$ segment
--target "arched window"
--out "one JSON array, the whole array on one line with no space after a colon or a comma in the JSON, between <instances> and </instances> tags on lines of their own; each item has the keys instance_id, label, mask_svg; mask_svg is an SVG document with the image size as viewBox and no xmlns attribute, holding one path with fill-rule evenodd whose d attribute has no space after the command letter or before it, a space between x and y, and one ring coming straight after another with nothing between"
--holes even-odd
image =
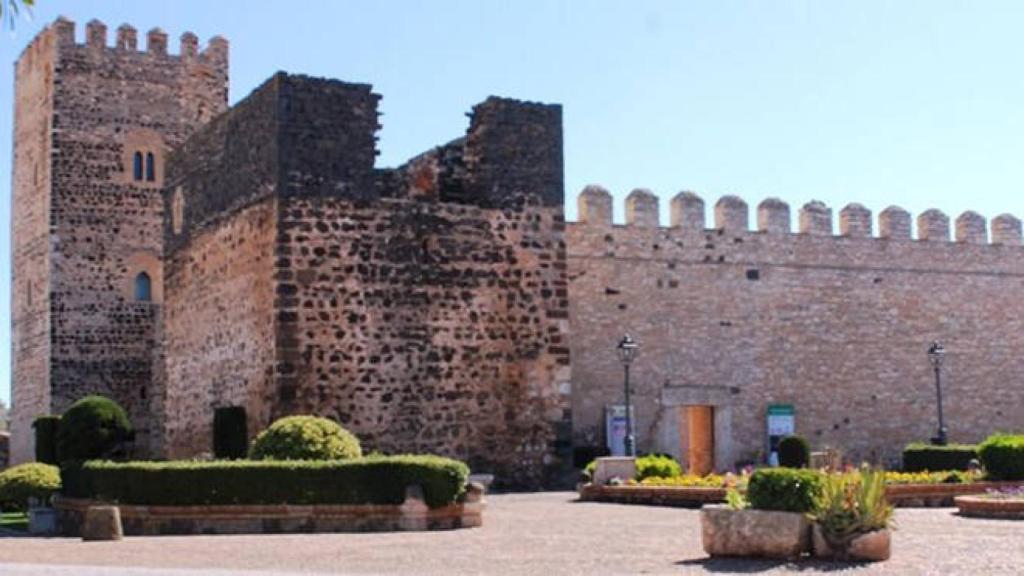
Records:
<instances>
[{"instance_id":1,"label":"arched window","mask_svg":"<svg viewBox=\"0 0 1024 576\"><path fill-rule=\"evenodd\" d=\"M135 301L148 302L152 300L151 279L147 272L141 272L136 276L134 285Z\"/></svg>"},{"instance_id":2,"label":"arched window","mask_svg":"<svg viewBox=\"0 0 1024 576\"><path fill-rule=\"evenodd\" d=\"M143 157L141 152L135 152L133 158L133 176L135 181L141 181L143 178Z\"/></svg>"},{"instance_id":3,"label":"arched window","mask_svg":"<svg viewBox=\"0 0 1024 576\"><path fill-rule=\"evenodd\" d=\"M151 151L146 154L146 181L151 182L155 182L155 160L154 155Z\"/></svg>"}]
</instances>

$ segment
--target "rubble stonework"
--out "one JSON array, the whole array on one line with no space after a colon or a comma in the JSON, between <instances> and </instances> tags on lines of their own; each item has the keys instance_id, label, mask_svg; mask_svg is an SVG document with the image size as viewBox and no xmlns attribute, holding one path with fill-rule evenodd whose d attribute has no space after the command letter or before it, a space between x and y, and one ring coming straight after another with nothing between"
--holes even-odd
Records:
<instances>
[{"instance_id":1,"label":"rubble stonework","mask_svg":"<svg viewBox=\"0 0 1024 576\"><path fill-rule=\"evenodd\" d=\"M154 28L139 52L134 28L119 26L114 48L106 45L106 26L89 23L84 44L75 43L73 24L61 18L33 40L16 65L14 196L14 365L13 460L32 457L31 418L59 410L86 393L110 394L130 410L144 456L189 457L211 452L215 409L242 406L252 435L279 416L308 412L334 418L360 436L367 451L439 453L467 460L475 470L519 486L553 485L567 477L574 444L592 454L605 443L605 408L622 402L622 371L613 346L628 330L643 346L633 368L639 449L687 455L687 406L711 407L716 468L763 457L767 405L793 404L797 432L856 458L893 460L904 443L933 434L934 390L924 350L932 339L942 340L949 352L944 371L947 421L956 440L971 441L1024 422L1024 368L1015 311L1024 294L1020 219L1004 214L990 221L970 211L954 220L935 210L917 217L918 239L911 238L912 215L894 206L879 212L876 239L870 210L854 203L837 212L817 201L795 210L800 232L793 233L790 206L774 198L758 203L753 221L747 201L731 195L709 204L691 191L674 196L663 228L656 195L640 188L626 198L626 225L614 224L612 194L589 185L579 197L580 222L565 223L561 106L490 97L473 108L466 134L393 168L375 167L379 96L367 85L277 73L241 102L227 109L227 41L214 37L202 51L194 34L183 34L178 55L167 53L167 34ZM151 284L140 299L137 281L144 271ZM707 208L716 227L705 230Z\"/></svg>"}]
</instances>

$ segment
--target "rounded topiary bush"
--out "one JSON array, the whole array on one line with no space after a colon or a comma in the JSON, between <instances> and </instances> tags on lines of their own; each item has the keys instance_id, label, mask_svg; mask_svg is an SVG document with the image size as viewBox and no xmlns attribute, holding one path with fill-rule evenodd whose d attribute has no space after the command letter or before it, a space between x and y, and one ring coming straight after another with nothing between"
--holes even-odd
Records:
<instances>
[{"instance_id":1,"label":"rounded topiary bush","mask_svg":"<svg viewBox=\"0 0 1024 576\"><path fill-rule=\"evenodd\" d=\"M1024 480L1024 435L994 434L978 446L978 454L987 475L991 480L1003 480L1007 481Z\"/></svg>"},{"instance_id":2,"label":"rounded topiary bush","mask_svg":"<svg viewBox=\"0 0 1024 576\"><path fill-rule=\"evenodd\" d=\"M61 486L59 470L56 466L39 463L27 463L10 468L0 473L0 506L5 510L20 511L25 510L30 498L36 499L44 503L48 501L51 495L57 492Z\"/></svg>"},{"instance_id":3,"label":"rounded topiary bush","mask_svg":"<svg viewBox=\"0 0 1024 576\"><path fill-rule=\"evenodd\" d=\"M101 396L87 396L74 403L62 416L57 434L57 455L60 462L75 460L80 461L101 458L114 459L125 443L133 439L133 429L127 414L123 408L111 399Z\"/></svg>"},{"instance_id":4,"label":"rounded topiary bush","mask_svg":"<svg viewBox=\"0 0 1024 576\"><path fill-rule=\"evenodd\" d=\"M636 458L636 473L635 480L641 481L647 478L673 478L682 475L682 470L680 465L675 459L668 455L655 454Z\"/></svg>"},{"instance_id":5,"label":"rounded topiary bush","mask_svg":"<svg viewBox=\"0 0 1024 576\"><path fill-rule=\"evenodd\" d=\"M333 460L357 458L362 455L360 444L355 436L330 419L313 416L290 416L278 420L256 437L250 451L250 457L254 459L283 460Z\"/></svg>"},{"instance_id":6,"label":"rounded topiary bush","mask_svg":"<svg viewBox=\"0 0 1024 576\"><path fill-rule=\"evenodd\" d=\"M802 468L808 465L810 458L810 447L807 441L803 437L794 435L785 437L780 440L778 446L778 457L780 466L791 468Z\"/></svg>"}]
</instances>

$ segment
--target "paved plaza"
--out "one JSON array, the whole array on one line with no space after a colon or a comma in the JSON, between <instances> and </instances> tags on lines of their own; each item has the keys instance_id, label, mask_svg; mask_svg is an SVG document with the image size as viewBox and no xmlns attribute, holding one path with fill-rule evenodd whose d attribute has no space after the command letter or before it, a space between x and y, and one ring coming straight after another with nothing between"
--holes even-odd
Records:
<instances>
[{"instance_id":1,"label":"paved plaza","mask_svg":"<svg viewBox=\"0 0 1024 576\"><path fill-rule=\"evenodd\" d=\"M807 562L794 563L706 558L700 546L699 514L696 510L574 502L575 494L562 492L489 496L484 528L446 532L414 533L172 537L129 538L119 543L86 543L72 539L0 538L0 574L7 576L180 576L243 574L531 574L692 574L696 573L813 574L823 573L912 575L917 574L1021 574L1024 566L1024 522L969 519L956 516L951 509L898 509L892 561L873 565L842 565Z\"/></svg>"}]
</instances>

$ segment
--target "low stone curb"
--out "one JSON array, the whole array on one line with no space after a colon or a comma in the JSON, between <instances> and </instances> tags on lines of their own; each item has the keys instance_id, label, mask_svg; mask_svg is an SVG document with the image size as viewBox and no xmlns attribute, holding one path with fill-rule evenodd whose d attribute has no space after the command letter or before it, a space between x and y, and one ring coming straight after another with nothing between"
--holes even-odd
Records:
<instances>
[{"instance_id":1,"label":"low stone curb","mask_svg":"<svg viewBox=\"0 0 1024 576\"><path fill-rule=\"evenodd\" d=\"M579 500L584 501L697 508L705 504L721 503L725 501L726 489L714 487L650 486L636 485L604 486L585 484L578 488ZM954 505L953 499L959 495L982 494L988 491L1019 487L1022 482L976 482L965 484L896 484L887 486L886 495L890 502L896 507L950 507Z\"/></svg>"},{"instance_id":2,"label":"low stone curb","mask_svg":"<svg viewBox=\"0 0 1024 576\"><path fill-rule=\"evenodd\" d=\"M422 500L422 492L410 488L402 505L242 505L162 506L118 505L124 535L131 536L147 535L300 533L410 531L443 530L481 526L484 504L482 487L471 485L464 502L432 509ZM86 510L97 505L110 504L91 500L56 497L53 503L58 513L61 534L69 536L80 536Z\"/></svg>"}]
</instances>

